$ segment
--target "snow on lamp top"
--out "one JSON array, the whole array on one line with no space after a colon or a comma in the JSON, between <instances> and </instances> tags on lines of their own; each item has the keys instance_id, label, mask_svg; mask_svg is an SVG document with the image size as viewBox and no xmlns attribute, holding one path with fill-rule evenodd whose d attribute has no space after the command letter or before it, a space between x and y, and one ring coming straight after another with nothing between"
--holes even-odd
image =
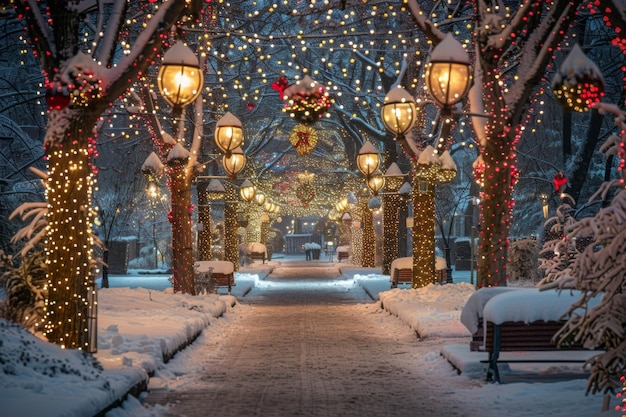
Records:
<instances>
[{"instance_id":1,"label":"snow on lamp top","mask_svg":"<svg viewBox=\"0 0 626 417\"><path fill-rule=\"evenodd\" d=\"M183 147L180 143L176 143L169 152L167 158L167 163L171 165L185 162L189 158L190 154L188 150Z\"/></svg>"},{"instance_id":2,"label":"snow on lamp top","mask_svg":"<svg viewBox=\"0 0 626 417\"><path fill-rule=\"evenodd\" d=\"M604 79L599 69L583 52L577 43L563 62L555 76L552 83L552 90L561 105L566 109L582 112L588 111L591 106L599 101L604 94Z\"/></svg>"}]
</instances>

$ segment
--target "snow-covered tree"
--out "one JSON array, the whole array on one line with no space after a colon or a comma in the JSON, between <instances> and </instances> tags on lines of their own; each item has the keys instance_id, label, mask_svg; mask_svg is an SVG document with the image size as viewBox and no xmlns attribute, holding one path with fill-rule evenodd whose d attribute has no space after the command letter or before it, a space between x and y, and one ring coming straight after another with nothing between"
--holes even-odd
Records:
<instances>
[{"instance_id":1,"label":"snow-covered tree","mask_svg":"<svg viewBox=\"0 0 626 417\"><path fill-rule=\"evenodd\" d=\"M524 129L524 124L539 83L545 76L546 72L570 27L574 22L581 6L587 7L598 13L606 13L606 21L615 28L622 27L626 24L626 12L622 0L599 0L590 5L580 1L556 0L552 2L530 1L507 5L480 0L475 3L474 41L475 45L475 83L469 99L474 119L473 123L481 153L475 164L482 185L481 238L478 253L478 286L506 285L507 242L510 226L513 203L512 192L518 176L516 165L516 145ZM428 19L417 0L409 0L408 4L417 25L435 45L442 40L443 35L434 22Z\"/></svg>"},{"instance_id":2,"label":"snow-covered tree","mask_svg":"<svg viewBox=\"0 0 626 417\"><path fill-rule=\"evenodd\" d=\"M93 271L94 262L93 253L94 237L92 231L93 213L91 200L94 182L93 159L98 136L96 128L103 113L136 81L155 63L164 43L168 42L170 28L199 10L200 1L171 0L158 3L148 2L72 0L66 2L13 0L12 4L19 17L23 18L30 43L41 63L46 85L46 99L50 110L44 146L48 163L47 197L49 206L47 217L46 250L49 285L49 293L46 308L47 319L45 333L49 340L66 348L89 349L88 312L91 294L95 289ZM135 37L125 38L125 34L136 33Z\"/></svg>"},{"instance_id":3,"label":"snow-covered tree","mask_svg":"<svg viewBox=\"0 0 626 417\"><path fill-rule=\"evenodd\" d=\"M586 314L572 314L564 326L555 337L561 344L575 339L588 348L602 348L605 352L590 359L591 373L587 390L593 392L615 389L619 384L618 380L623 374L626 363L626 274L626 192L625 188L626 168L626 112L613 105L599 103L596 108L601 112L608 112L614 115L615 124L620 131L619 135L612 135L600 148L607 156L614 155L620 158L620 172L618 178L604 183L592 198L604 198L613 186L618 189L609 206L601 209L595 216L582 219L565 228L563 241L575 244L579 240L591 242L581 249L570 262L566 272L555 282L556 286L564 288L574 288L582 291L583 296L571 306L565 317L577 309L582 309ZM588 307L589 299L601 296L601 302L592 308Z\"/></svg>"}]
</instances>

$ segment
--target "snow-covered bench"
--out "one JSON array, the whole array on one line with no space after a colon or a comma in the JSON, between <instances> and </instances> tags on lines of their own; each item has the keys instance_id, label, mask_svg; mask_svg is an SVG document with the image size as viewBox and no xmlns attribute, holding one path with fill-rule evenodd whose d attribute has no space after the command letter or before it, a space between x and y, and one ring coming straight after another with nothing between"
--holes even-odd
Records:
<instances>
[{"instance_id":1,"label":"snow-covered bench","mask_svg":"<svg viewBox=\"0 0 626 417\"><path fill-rule=\"evenodd\" d=\"M472 335L472 339L470 342L470 351L484 350L484 335L483 314L484 306L491 298L504 292L524 289L519 287L486 287L478 290L471 295L466 302L461 313L460 320L463 325L467 328Z\"/></svg>"},{"instance_id":2,"label":"snow-covered bench","mask_svg":"<svg viewBox=\"0 0 626 417\"><path fill-rule=\"evenodd\" d=\"M337 249L337 261L340 262L345 259L346 260L350 259L349 258L349 247L347 246L338 246Z\"/></svg>"},{"instance_id":3,"label":"snow-covered bench","mask_svg":"<svg viewBox=\"0 0 626 417\"><path fill-rule=\"evenodd\" d=\"M391 274L390 276L391 288L396 288L400 284L412 284L413 278L413 257L404 257L402 258L398 258L393 260L390 267ZM436 257L435 264L435 269L438 276L438 279L440 283L446 282L446 269L447 265L445 259L441 257Z\"/></svg>"},{"instance_id":4,"label":"snow-covered bench","mask_svg":"<svg viewBox=\"0 0 626 417\"><path fill-rule=\"evenodd\" d=\"M250 242L248 247L250 254L250 258L254 260L262 260L263 265L265 262L268 258L266 245L258 242Z\"/></svg>"},{"instance_id":5,"label":"snow-covered bench","mask_svg":"<svg viewBox=\"0 0 626 417\"><path fill-rule=\"evenodd\" d=\"M198 293L202 293L217 292L218 287L227 287L228 291L230 295L232 287L236 285L234 278L234 266L232 262L228 261L199 261L194 264L194 268L197 290Z\"/></svg>"},{"instance_id":6,"label":"snow-covered bench","mask_svg":"<svg viewBox=\"0 0 626 417\"><path fill-rule=\"evenodd\" d=\"M501 379L498 364L503 363L583 363L599 352L583 348L581 345L572 343L566 346L557 347L553 340L554 335L564 324L563 314L582 295L577 291L540 291L534 288L503 292L492 297L485 303L483 311L484 329L484 344L482 348L489 353L488 359L484 361L488 364L486 378L500 383ZM590 308L602 299L597 296L590 304ZM507 355L502 357L501 352L511 352Z\"/></svg>"}]
</instances>

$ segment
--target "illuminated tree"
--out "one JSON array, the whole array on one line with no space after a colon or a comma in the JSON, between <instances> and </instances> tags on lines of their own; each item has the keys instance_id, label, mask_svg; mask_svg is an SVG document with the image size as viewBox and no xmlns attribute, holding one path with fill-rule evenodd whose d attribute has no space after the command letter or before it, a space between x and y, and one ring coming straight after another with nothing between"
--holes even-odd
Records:
<instances>
[{"instance_id":1,"label":"illuminated tree","mask_svg":"<svg viewBox=\"0 0 626 417\"><path fill-rule=\"evenodd\" d=\"M518 177L516 165L516 145L524 130L531 105L536 105L537 87L546 74L577 15L583 2L555 0L551 2L533 1L522 3L516 8L484 1L475 2L474 52L476 56L475 63L475 88L469 99L473 113L477 115L473 122L481 152L475 164L477 174L482 184L481 237L478 253L479 286L506 285L507 242L513 205L512 192ZM606 23L616 28L625 27L625 14L622 2L609 0L599 1L584 6L597 13L606 13ZM416 23L434 45L443 40L443 35L435 23L426 18L417 0L408 0L409 6ZM566 39L570 44L576 40Z\"/></svg>"},{"instance_id":2,"label":"illuminated tree","mask_svg":"<svg viewBox=\"0 0 626 417\"><path fill-rule=\"evenodd\" d=\"M49 286L49 294L46 307L46 335L49 340L66 348L90 350L88 316L91 293L95 291L92 224L94 216L91 200L94 182L93 158L98 137L95 129L103 114L120 95L152 65L165 42L170 27L191 12L185 0L170 0L158 6L152 3L117 1L101 4L87 1L49 2L41 1L36 3L14 0L13 5L19 17L23 17L32 49L41 62L46 88L46 100L49 106L49 117L44 146L48 162L47 197L49 205L46 250ZM146 22L139 36L122 41L130 26L141 25L136 15L145 16ZM141 7L151 8L143 13L137 13Z\"/></svg>"}]
</instances>

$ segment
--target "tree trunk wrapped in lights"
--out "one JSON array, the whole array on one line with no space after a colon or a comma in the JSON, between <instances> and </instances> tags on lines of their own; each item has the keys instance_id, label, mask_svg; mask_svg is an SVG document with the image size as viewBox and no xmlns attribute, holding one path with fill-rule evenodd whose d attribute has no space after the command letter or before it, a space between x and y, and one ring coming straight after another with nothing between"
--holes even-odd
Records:
<instances>
[{"instance_id":1,"label":"tree trunk wrapped in lights","mask_svg":"<svg viewBox=\"0 0 626 417\"><path fill-rule=\"evenodd\" d=\"M89 324L90 292L96 291L94 279L95 263L93 256L94 237L92 231L93 214L91 201L93 182L90 150L94 145L93 139L83 130L85 119L77 117L76 112L66 109L61 113L71 121L65 132L48 131L47 142L48 167L49 171L46 186L47 198L49 203L46 254L47 271L49 283L46 310L45 334L49 340L65 348L95 351L95 346L89 346L90 334ZM49 123L53 125L61 114L57 113L52 115ZM63 140L58 138L71 138L71 147L67 139ZM58 137L49 137L54 133L58 133Z\"/></svg>"},{"instance_id":2,"label":"tree trunk wrapped in lights","mask_svg":"<svg viewBox=\"0 0 626 417\"><path fill-rule=\"evenodd\" d=\"M401 172L397 164L393 163L385 173L385 184L382 199L383 227L383 236L393 236L399 233L399 217L400 211L405 202L398 193L404 181L404 177ZM390 238L388 239L383 239L383 255L382 274L389 275L391 271L391 263L398 257L399 247L399 243L398 239Z\"/></svg>"},{"instance_id":3,"label":"tree trunk wrapped in lights","mask_svg":"<svg viewBox=\"0 0 626 417\"><path fill-rule=\"evenodd\" d=\"M239 266L239 234L238 232L240 227L238 215L239 215L239 188L229 181L223 183L225 191L224 198L224 260L232 262L234 266L234 270L238 272Z\"/></svg>"},{"instance_id":4,"label":"tree trunk wrapped in lights","mask_svg":"<svg viewBox=\"0 0 626 417\"><path fill-rule=\"evenodd\" d=\"M198 226L197 249L197 255L198 261L208 261L212 259L212 243L211 206L207 194L207 183L203 181L200 181L197 186L198 210Z\"/></svg>"},{"instance_id":5,"label":"tree trunk wrapped in lights","mask_svg":"<svg viewBox=\"0 0 626 417\"><path fill-rule=\"evenodd\" d=\"M191 200L190 182L186 160L182 161L169 163L169 183L171 202L171 211L169 219L172 227L172 264L173 276L172 281L174 292L181 292L196 295L193 265L194 261L192 235L192 218L193 206Z\"/></svg>"},{"instance_id":6,"label":"tree trunk wrapped in lights","mask_svg":"<svg viewBox=\"0 0 626 417\"><path fill-rule=\"evenodd\" d=\"M376 266L375 261L375 250L376 240L373 222L373 212L369 209L368 204L369 197L365 197L359 204L361 215L362 247L360 265L363 267L368 267L372 268Z\"/></svg>"},{"instance_id":7,"label":"tree trunk wrapped in lights","mask_svg":"<svg viewBox=\"0 0 626 417\"><path fill-rule=\"evenodd\" d=\"M226 201L224 208L224 224L225 228L224 237L224 260L232 262L234 266L234 270L238 272L239 266L239 248L238 235L239 223L237 218L238 214L238 202L234 201Z\"/></svg>"},{"instance_id":8,"label":"tree trunk wrapped in lights","mask_svg":"<svg viewBox=\"0 0 626 417\"><path fill-rule=\"evenodd\" d=\"M91 159L97 154L95 147L97 139L92 133L99 116L137 80L143 75L161 49L171 26L178 20L187 5L187 1L177 0L166 2L150 17L151 24L145 26L141 34L143 42L128 40L128 54L114 54L119 46L119 30L126 18L117 14L102 17L103 30L100 36L92 36L98 42L89 50L79 47L82 37L91 37L93 33L86 34L79 23L91 13L99 13L98 9L85 10L78 7L68 7L66 2L39 2L41 7L31 7L27 1L18 0L11 3L23 19L35 54L40 59L48 91L46 97L50 111L46 136L46 151L49 164L48 193L49 204L46 246L49 286L46 332L49 341L67 348L95 350L95 346L88 346L90 337L86 324L89 319L89 300L95 298L92 246L94 242L91 226L93 218L91 203L92 187L92 174Z\"/></svg>"},{"instance_id":9,"label":"tree trunk wrapped in lights","mask_svg":"<svg viewBox=\"0 0 626 417\"><path fill-rule=\"evenodd\" d=\"M414 214L413 235L413 288L421 288L436 282L435 267L435 185L451 182L457 174L452 165L442 164L441 160L434 155L434 149L429 146L422 151L415 167L413 181L413 210ZM451 161L447 151L441 159Z\"/></svg>"}]
</instances>

